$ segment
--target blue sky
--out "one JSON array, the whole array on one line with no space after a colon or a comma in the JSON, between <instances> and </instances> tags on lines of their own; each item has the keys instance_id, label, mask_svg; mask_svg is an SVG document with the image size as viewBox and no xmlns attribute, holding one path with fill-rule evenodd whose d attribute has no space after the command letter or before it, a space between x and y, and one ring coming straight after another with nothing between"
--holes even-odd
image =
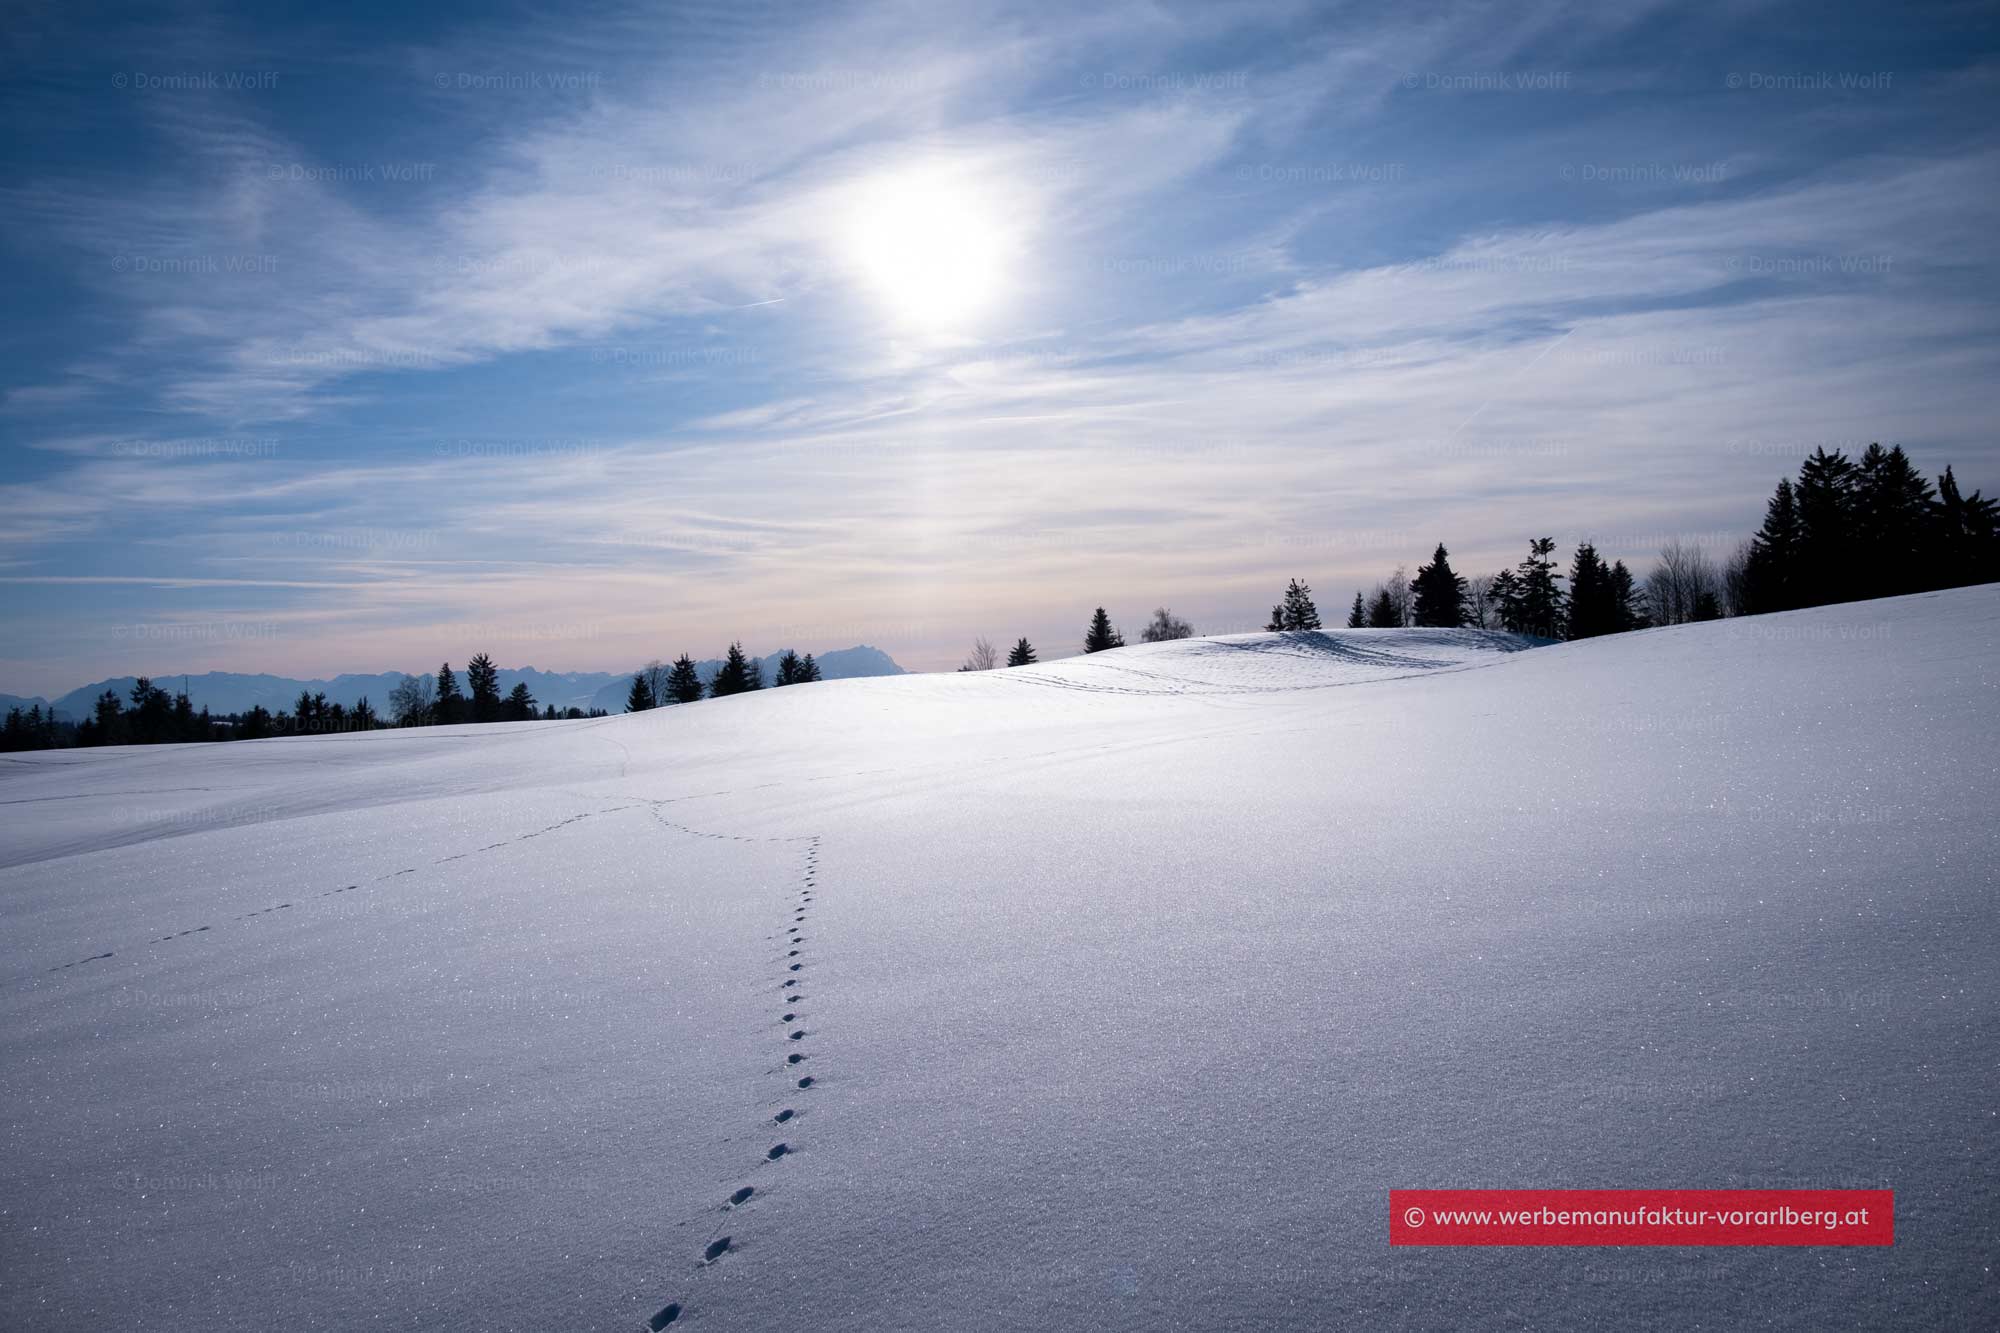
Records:
<instances>
[{"instance_id":1,"label":"blue sky","mask_svg":"<svg viewBox=\"0 0 2000 1333\"><path fill-rule=\"evenodd\" d=\"M1529 536L1586 537L1638 564L1674 536L1723 551L1754 525L1772 483L1814 447L1901 441L1924 467L1994 490L2000 47L1986 6L1344 5L1065 5L47 8L10 32L4 276L12 297L0 401L0 690L49 693L122 671L414 669L484 649L509 666L618 669L655 655L875 643L916 669L955 664L976 634L1072 652L1095 604L1133 630L1162 601L1209 630L1254 628L1289 576L1308 579L1326 610L1445 541L1470 573L1513 562Z\"/></svg>"}]
</instances>

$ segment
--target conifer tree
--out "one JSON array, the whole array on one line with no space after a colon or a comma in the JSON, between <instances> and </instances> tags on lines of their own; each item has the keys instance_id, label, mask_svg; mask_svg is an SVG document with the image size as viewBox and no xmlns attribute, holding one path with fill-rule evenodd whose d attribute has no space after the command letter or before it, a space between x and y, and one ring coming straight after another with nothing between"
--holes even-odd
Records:
<instances>
[{"instance_id":1,"label":"conifer tree","mask_svg":"<svg viewBox=\"0 0 2000 1333\"><path fill-rule=\"evenodd\" d=\"M709 693L711 698L725 697L762 688L761 671L759 665L750 661L743 652L739 641L730 645L723 664L710 684Z\"/></svg>"},{"instance_id":2,"label":"conifer tree","mask_svg":"<svg viewBox=\"0 0 2000 1333\"><path fill-rule=\"evenodd\" d=\"M1506 579L1504 586L1500 577L1496 576L1493 591L1498 601L1503 626L1513 632L1547 638L1559 637L1565 610L1563 590L1558 584L1562 576L1554 572L1554 539L1545 537L1531 541L1529 554Z\"/></svg>"},{"instance_id":3,"label":"conifer tree","mask_svg":"<svg viewBox=\"0 0 2000 1333\"><path fill-rule=\"evenodd\" d=\"M1006 664L1009 668L1033 664L1038 660L1035 652L1027 637L1020 637L1010 652Z\"/></svg>"},{"instance_id":4,"label":"conifer tree","mask_svg":"<svg viewBox=\"0 0 2000 1333\"><path fill-rule=\"evenodd\" d=\"M1934 528L1933 555L1937 573L1936 587L1954 587L2000 581L2000 502L1974 491L1970 496L1962 495L1951 466L1947 466L1938 483L1939 501Z\"/></svg>"},{"instance_id":5,"label":"conifer tree","mask_svg":"<svg viewBox=\"0 0 2000 1333\"><path fill-rule=\"evenodd\" d=\"M1579 543L1573 558L1570 582L1567 622L1567 637L1574 640L1614 633L1621 628L1612 573L1603 563L1591 542Z\"/></svg>"},{"instance_id":6,"label":"conifer tree","mask_svg":"<svg viewBox=\"0 0 2000 1333\"><path fill-rule=\"evenodd\" d=\"M643 670L634 674L629 687L625 710L628 714L650 710L656 706L656 701L652 694L646 674Z\"/></svg>"},{"instance_id":7,"label":"conifer tree","mask_svg":"<svg viewBox=\"0 0 2000 1333\"><path fill-rule=\"evenodd\" d=\"M1753 614L1793 609L1802 604L1799 571L1801 530L1793 485L1789 478L1781 479L1767 507L1762 527L1752 540L1744 571L1746 605Z\"/></svg>"},{"instance_id":8,"label":"conifer tree","mask_svg":"<svg viewBox=\"0 0 2000 1333\"><path fill-rule=\"evenodd\" d=\"M689 703L702 699L704 688L693 660L684 653L675 660L667 679L667 696L673 703Z\"/></svg>"},{"instance_id":9,"label":"conifer tree","mask_svg":"<svg viewBox=\"0 0 2000 1333\"><path fill-rule=\"evenodd\" d=\"M449 663L445 662L437 672L435 698L433 709L436 722L441 725L450 725L463 721L465 713L465 701Z\"/></svg>"},{"instance_id":10,"label":"conifer tree","mask_svg":"<svg viewBox=\"0 0 2000 1333\"><path fill-rule=\"evenodd\" d=\"M1385 587L1378 587L1369 609L1368 628L1402 628L1401 612L1392 593Z\"/></svg>"},{"instance_id":11,"label":"conifer tree","mask_svg":"<svg viewBox=\"0 0 2000 1333\"><path fill-rule=\"evenodd\" d=\"M239 739L261 739L274 733L274 719L267 709L258 703L242 715L236 733Z\"/></svg>"},{"instance_id":12,"label":"conifer tree","mask_svg":"<svg viewBox=\"0 0 2000 1333\"><path fill-rule=\"evenodd\" d=\"M1623 632L1642 627L1644 620L1638 609L1633 575L1621 559L1614 562L1609 575L1614 632Z\"/></svg>"},{"instance_id":13,"label":"conifer tree","mask_svg":"<svg viewBox=\"0 0 2000 1333\"><path fill-rule=\"evenodd\" d=\"M1264 629L1268 632L1280 632L1285 629L1284 618L1284 611L1282 605L1274 605L1268 622Z\"/></svg>"},{"instance_id":14,"label":"conifer tree","mask_svg":"<svg viewBox=\"0 0 2000 1333\"><path fill-rule=\"evenodd\" d=\"M122 743L124 732L122 702L114 691L106 689L97 698L94 704L94 716L96 731L95 740L97 744L114 745Z\"/></svg>"},{"instance_id":15,"label":"conifer tree","mask_svg":"<svg viewBox=\"0 0 2000 1333\"><path fill-rule=\"evenodd\" d=\"M781 687L801 682L802 662L794 650L788 649L780 656L773 685Z\"/></svg>"},{"instance_id":16,"label":"conifer tree","mask_svg":"<svg viewBox=\"0 0 2000 1333\"><path fill-rule=\"evenodd\" d=\"M379 718L367 696L363 695L357 701L349 716L350 722L356 730L374 730L379 724Z\"/></svg>"},{"instance_id":17,"label":"conifer tree","mask_svg":"<svg viewBox=\"0 0 2000 1333\"><path fill-rule=\"evenodd\" d=\"M1100 606L1096 610L1089 626L1084 643L1084 653L1092 653L1125 646L1122 636L1112 625L1104 608Z\"/></svg>"},{"instance_id":18,"label":"conifer tree","mask_svg":"<svg viewBox=\"0 0 2000 1333\"><path fill-rule=\"evenodd\" d=\"M466 669L467 686L470 696L471 720L477 723L488 723L501 720L501 699L497 682L497 669L488 655L480 652L469 662Z\"/></svg>"},{"instance_id":19,"label":"conifer tree","mask_svg":"<svg viewBox=\"0 0 2000 1333\"><path fill-rule=\"evenodd\" d=\"M1857 470L1841 452L1829 454L1821 447L1802 465L1795 493L1800 531L1797 573L1798 606L1816 606L1846 600L1855 595L1857 554L1855 548Z\"/></svg>"},{"instance_id":20,"label":"conifer tree","mask_svg":"<svg viewBox=\"0 0 2000 1333\"><path fill-rule=\"evenodd\" d=\"M1410 588L1414 601L1413 621L1417 626L1459 628L1464 622L1465 581L1450 568L1446 547L1441 543L1436 547L1431 564L1419 566L1416 578L1411 581Z\"/></svg>"},{"instance_id":21,"label":"conifer tree","mask_svg":"<svg viewBox=\"0 0 2000 1333\"><path fill-rule=\"evenodd\" d=\"M1295 578L1289 581L1285 594L1282 610L1285 629L1289 631L1316 631L1323 628L1308 585Z\"/></svg>"},{"instance_id":22,"label":"conifer tree","mask_svg":"<svg viewBox=\"0 0 2000 1333\"><path fill-rule=\"evenodd\" d=\"M505 720L514 721L534 720L536 713L536 703L525 682L517 682L502 704L502 715Z\"/></svg>"},{"instance_id":23,"label":"conifer tree","mask_svg":"<svg viewBox=\"0 0 2000 1333\"><path fill-rule=\"evenodd\" d=\"M1352 604L1347 622L1347 628L1357 629L1366 627L1368 620L1368 614L1363 595L1358 589Z\"/></svg>"},{"instance_id":24,"label":"conifer tree","mask_svg":"<svg viewBox=\"0 0 2000 1333\"><path fill-rule=\"evenodd\" d=\"M1855 595L1862 598L1901 595L1936 586L1930 561L1935 537L1938 500L1930 484L1911 464L1900 444L1886 451L1877 443L1871 443L1863 454L1856 472L1855 509L1855 535L1860 557Z\"/></svg>"},{"instance_id":25,"label":"conifer tree","mask_svg":"<svg viewBox=\"0 0 2000 1333\"><path fill-rule=\"evenodd\" d=\"M822 679L820 669L813 655L808 653L801 662L800 669L799 683L808 683L817 682Z\"/></svg>"}]
</instances>

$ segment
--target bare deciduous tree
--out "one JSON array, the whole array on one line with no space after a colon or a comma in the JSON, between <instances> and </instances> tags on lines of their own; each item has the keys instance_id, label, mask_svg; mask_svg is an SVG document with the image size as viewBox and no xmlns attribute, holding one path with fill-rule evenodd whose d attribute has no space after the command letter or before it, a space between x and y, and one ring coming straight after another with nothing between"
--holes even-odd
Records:
<instances>
[{"instance_id":1,"label":"bare deciduous tree","mask_svg":"<svg viewBox=\"0 0 2000 1333\"><path fill-rule=\"evenodd\" d=\"M1387 589L1401 625L1407 627L1414 623L1414 599L1406 567L1399 564L1388 582Z\"/></svg>"},{"instance_id":2,"label":"bare deciduous tree","mask_svg":"<svg viewBox=\"0 0 2000 1333\"><path fill-rule=\"evenodd\" d=\"M1712 561L1698 543L1684 543L1675 538L1660 549L1659 563L1645 581L1652 622L1662 625L1684 624L1704 617L1704 597L1710 605L1719 607L1722 590L1721 579Z\"/></svg>"},{"instance_id":3,"label":"bare deciduous tree","mask_svg":"<svg viewBox=\"0 0 2000 1333\"><path fill-rule=\"evenodd\" d=\"M396 724L400 726L424 725L431 720L435 699L434 678L427 674L421 677L414 677L406 674L390 692L389 703Z\"/></svg>"},{"instance_id":4,"label":"bare deciduous tree","mask_svg":"<svg viewBox=\"0 0 2000 1333\"><path fill-rule=\"evenodd\" d=\"M1182 639L1193 637L1195 632L1190 622L1175 616L1167 607L1157 607L1152 620L1141 635L1142 641L1150 643Z\"/></svg>"},{"instance_id":5,"label":"bare deciduous tree","mask_svg":"<svg viewBox=\"0 0 2000 1333\"><path fill-rule=\"evenodd\" d=\"M671 696L669 688L670 668L662 664L657 658L648 662L638 674L644 681L650 696L657 705L666 703Z\"/></svg>"},{"instance_id":6,"label":"bare deciduous tree","mask_svg":"<svg viewBox=\"0 0 2000 1333\"><path fill-rule=\"evenodd\" d=\"M985 671L995 669L999 664L1000 658L997 650L992 643L982 637L977 637L970 655L958 670L962 672L969 671Z\"/></svg>"},{"instance_id":7,"label":"bare deciduous tree","mask_svg":"<svg viewBox=\"0 0 2000 1333\"><path fill-rule=\"evenodd\" d=\"M1497 628L1496 611L1491 593L1492 576L1481 575L1470 577L1466 580L1465 609L1465 622L1468 627L1486 629Z\"/></svg>"}]
</instances>

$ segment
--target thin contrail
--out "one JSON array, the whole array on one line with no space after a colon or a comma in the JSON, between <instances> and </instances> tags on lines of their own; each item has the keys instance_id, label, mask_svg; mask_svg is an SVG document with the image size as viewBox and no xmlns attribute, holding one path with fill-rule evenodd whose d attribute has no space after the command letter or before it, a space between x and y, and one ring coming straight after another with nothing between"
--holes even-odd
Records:
<instances>
[{"instance_id":1,"label":"thin contrail","mask_svg":"<svg viewBox=\"0 0 2000 1333\"><path fill-rule=\"evenodd\" d=\"M1524 373L1536 364L1551 351L1574 332L1576 325L1553 342L1544 347L1519 373ZM1457 426L1447 439L1452 439L1489 406L1491 401L1490 397Z\"/></svg>"}]
</instances>

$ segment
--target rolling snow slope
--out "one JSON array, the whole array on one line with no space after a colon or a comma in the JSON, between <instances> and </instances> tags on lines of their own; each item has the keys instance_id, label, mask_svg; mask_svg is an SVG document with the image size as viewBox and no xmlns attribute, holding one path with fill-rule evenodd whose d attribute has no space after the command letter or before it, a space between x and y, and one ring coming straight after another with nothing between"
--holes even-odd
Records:
<instances>
[{"instance_id":1,"label":"rolling snow slope","mask_svg":"<svg viewBox=\"0 0 2000 1333\"><path fill-rule=\"evenodd\" d=\"M0 772L0 1323L8 1327L632 1329L677 1304L676 1329L1965 1326L1991 1322L2000 874L2000 588L1990 587L1538 648L1479 632L1361 631L1163 643L1014 671L828 683L595 721L7 757ZM1749 1186L1890 1186L1899 1206L1894 1250L1389 1250L1391 1186Z\"/></svg>"}]
</instances>

